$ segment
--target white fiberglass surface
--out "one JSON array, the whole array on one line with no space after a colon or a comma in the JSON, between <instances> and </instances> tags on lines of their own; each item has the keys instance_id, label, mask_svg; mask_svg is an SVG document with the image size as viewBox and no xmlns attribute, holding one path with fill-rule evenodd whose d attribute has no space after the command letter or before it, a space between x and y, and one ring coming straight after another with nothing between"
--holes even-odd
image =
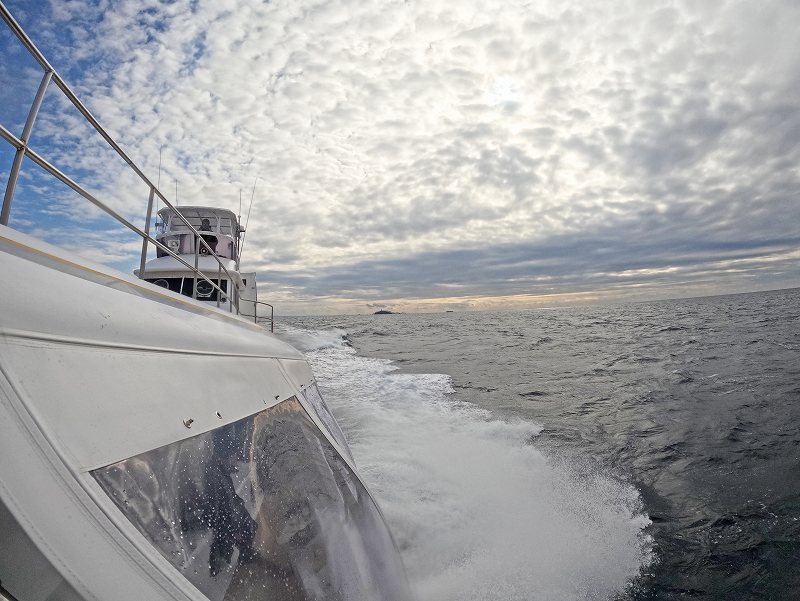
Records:
<instances>
[{"instance_id":1,"label":"white fiberglass surface","mask_svg":"<svg viewBox=\"0 0 800 601\"><path fill-rule=\"evenodd\" d=\"M414 592L423 601L543 601L605 600L623 593L635 577L652 563L651 540L644 530L649 522L635 487L577 461L543 455L537 448L536 438L542 427L526 421L503 421L474 406L452 401L453 386L445 375L399 373L390 361L358 356L342 337L343 331L304 330L283 325L281 336L305 352L326 400L347 438L360 471L376 498L400 547Z\"/></svg>"}]
</instances>

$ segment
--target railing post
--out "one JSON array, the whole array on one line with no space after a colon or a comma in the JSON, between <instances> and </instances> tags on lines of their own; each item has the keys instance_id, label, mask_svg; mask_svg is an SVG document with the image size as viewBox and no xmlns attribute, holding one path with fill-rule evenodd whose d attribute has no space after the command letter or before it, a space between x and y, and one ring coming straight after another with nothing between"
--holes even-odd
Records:
<instances>
[{"instance_id":1,"label":"railing post","mask_svg":"<svg viewBox=\"0 0 800 601\"><path fill-rule=\"evenodd\" d=\"M194 238L194 247L195 255L194 266L193 291L192 298L197 300L197 275L199 263L199 252L198 239L199 237L195 235Z\"/></svg>"},{"instance_id":2,"label":"railing post","mask_svg":"<svg viewBox=\"0 0 800 601\"><path fill-rule=\"evenodd\" d=\"M9 221L11 206L19 173L22 165L22 161L25 155L32 130L43 100L47 88L53 75L53 70L47 70L44 74L32 105L29 112L21 137L22 147L17 149L12 165L5 192L2 208L0 211L0 224L7 225Z\"/></svg>"},{"instance_id":3,"label":"railing post","mask_svg":"<svg viewBox=\"0 0 800 601\"><path fill-rule=\"evenodd\" d=\"M148 239L150 228L155 191L156 190L151 186L149 196L146 220L144 231L146 236L143 240L140 264L139 275L140 279L144 279L145 275L145 268L148 246Z\"/></svg>"},{"instance_id":4,"label":"railing post","mask_svg":"<svg viewBox=\"0 0 800 601\"><path fill-rule=\"evenodd\" d=\"M220 289L221 289L221 263L218 257L218 275L217 284ZM217 291L217 301L216 305L218 309L220 306L220 293L221 292Z\"/></svg>"}]
</instances>

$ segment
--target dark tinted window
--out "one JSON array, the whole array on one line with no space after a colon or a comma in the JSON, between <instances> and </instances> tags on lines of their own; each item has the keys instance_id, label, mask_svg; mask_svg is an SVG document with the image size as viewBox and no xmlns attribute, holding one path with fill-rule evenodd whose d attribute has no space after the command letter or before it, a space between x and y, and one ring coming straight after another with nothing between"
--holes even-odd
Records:
<instances>
[{"instance_id":1,"label":"dark tinted window","mask_svg":"<svg viewBox=\"0 0 800 601\"><path fill-rule=\"evenodd\" d=\"M190 276L185 278L146 278L146 281L167 288L172 291L180 293L186 296L192 297L193 293L194 281ZM214 288L210 295L206 297L201 297L200 300L212 301L216 301L219 294ZM214 278L210 278L212 282L220 286L223 291L227 293L227 280L223 279L220 284L218 280ZM227 300L224 296L221 301ZM206 280L198 279L199 282Z\"/></svg>"}]
</instances>

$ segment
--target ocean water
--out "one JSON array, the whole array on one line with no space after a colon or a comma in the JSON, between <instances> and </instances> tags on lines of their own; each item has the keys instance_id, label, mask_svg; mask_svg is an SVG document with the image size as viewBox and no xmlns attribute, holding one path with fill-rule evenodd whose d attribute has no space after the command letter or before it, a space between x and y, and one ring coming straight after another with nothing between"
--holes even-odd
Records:
<instances>
[{"instance_id":1,"label":"ocean water","mask_svg":"<svg viewBox=\"0 0 800 601\"><path fill-rule=\"evenodd\" d=\"M326 398L350 442L357 464L380 504L395 535L415 591L421 601L764 599L800 599L800 289L772 292L611 306L504 312L284 318L278 333L306 352Z\"/></svg>"}]
</instances>

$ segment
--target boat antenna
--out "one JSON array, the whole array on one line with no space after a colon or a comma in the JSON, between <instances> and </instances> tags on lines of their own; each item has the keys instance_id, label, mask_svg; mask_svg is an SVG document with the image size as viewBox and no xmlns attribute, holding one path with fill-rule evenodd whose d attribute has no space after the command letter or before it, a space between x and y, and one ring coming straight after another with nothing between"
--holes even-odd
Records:
<instances>
[{"instance_id":1,"label":"boat antenna","mask_svg":"<svg viewBox=\"0 0 800 601\"><path fill-rule=\"evenodd\" d=\"M244 232L239 250L239 257L237 260L237 270L243 249L249 223L250 213L252 208L256 186L257 180L259 179L257 175L254 181L251 197L250 206L249 206L245 225Z\"/></svg>"},{"instance_id":2,"label":"boat antenna","mask_svg":"<svg viewBox=\"0 0 800 601\"><path fill-rule=\"evenodd\" d=\"M175 182L175 205L177 206L179 205L178 198L178 181L176 177Z\"/></svg>"}]
</instances>

